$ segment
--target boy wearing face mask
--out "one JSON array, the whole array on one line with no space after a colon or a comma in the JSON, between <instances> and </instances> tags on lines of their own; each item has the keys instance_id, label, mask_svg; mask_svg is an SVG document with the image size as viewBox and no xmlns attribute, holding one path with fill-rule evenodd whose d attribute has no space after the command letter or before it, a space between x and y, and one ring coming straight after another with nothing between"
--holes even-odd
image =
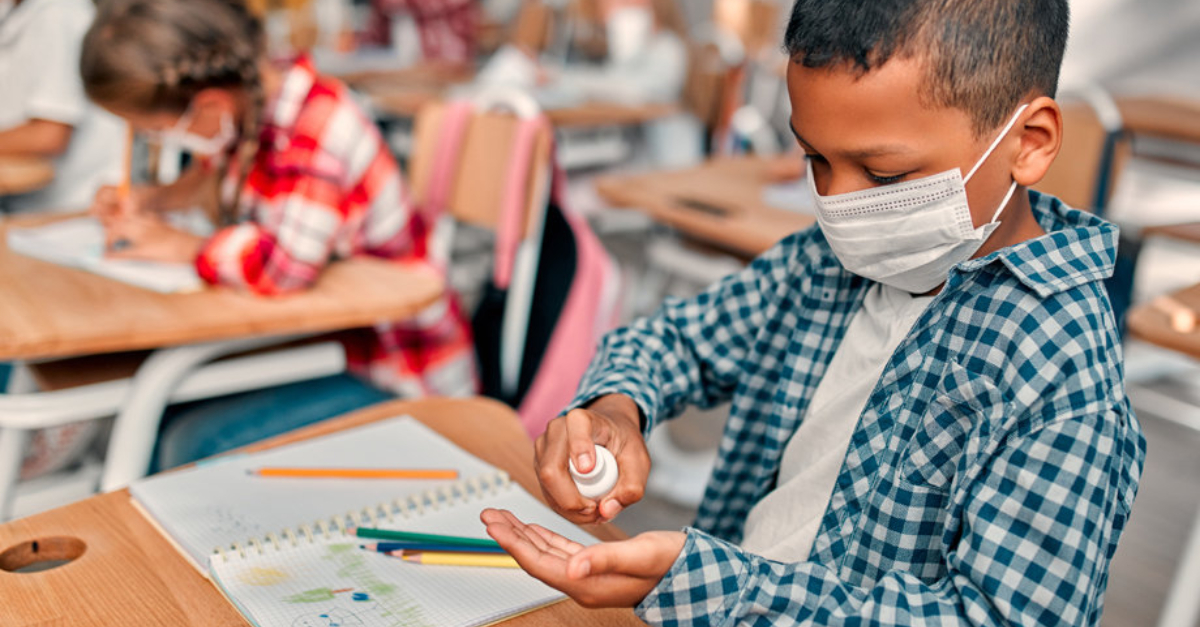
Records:
<instances>
[{"instance_id":1,"label":"boy wearing face mask","mask_svg":"<svg viewBox=\"0 0 1200 627\"><path fill-rule=\"evenodd\" d=\"M39 210L76 211L86 208L99 186L119 181L125 133L119 120L89 103L84 93L78 71L79 45L95 10L91 0L0 0L0 87L0 157L29 157L54 161L55 178L47 187L28 194L0 199L0 208L16 212Z\"/></svg>"},{"instance_id":2,"label":"boy wearing face mask","mask_svg":"<svg viewBox=\"0 0 1200 627\"><path fill-rule=\"evenodd\" d=\"M546 497L564 516L581 523L611 519L642 496L650 464L643 435L690 404L709 407L728 400L732 406L718 458L694 527L585 548L494 509L482 514L490 533L532 574L591 606L632 606L651 625L767 624L778 625L1098 625L1110 563L1131 511L1145 455L1145 440L1124 392L1119 339L1102 280L1113 272L1117 228L1028 188L1041 179L1060 149L1062 117L1053 97L1069 24L1066 0L890 0L798 0L786 31L793 131L806 154L819 225L787 238L744 270L690 300L669 300L654 316L612 333L605 339L569 413L552 422L536 446L539 475ZM613 451L621 473L616 488L599 499L583 499L568 475L568 458L583 473L594 466L593 442Z\"/></svg>"}]
</instances>

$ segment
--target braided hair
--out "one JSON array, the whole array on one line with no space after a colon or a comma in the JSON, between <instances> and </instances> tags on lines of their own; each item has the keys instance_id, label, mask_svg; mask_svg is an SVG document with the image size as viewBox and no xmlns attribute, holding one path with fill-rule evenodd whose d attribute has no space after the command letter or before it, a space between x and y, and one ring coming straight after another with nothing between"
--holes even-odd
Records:
<instances>
[{"instance_id":1,"label":"braided hair","mask_svg":"<svg viewBox=\"0 0 1200 627\"><path fill-rule=\"evenodd\" d=\"M89 98L107 108L130 111L183 115L196 95L207 88L223 88L241 91L247 102L234 155L238 171L237 187L230 200L223 194L219 203L219 222L223 227L236 221L242 190L258 150L265 96L259 65L265 57L265 37L260 20L251 14L242 0L99 0L95 20L83 41L80 65L82 79Z\"/></svg>"}]
</instances>

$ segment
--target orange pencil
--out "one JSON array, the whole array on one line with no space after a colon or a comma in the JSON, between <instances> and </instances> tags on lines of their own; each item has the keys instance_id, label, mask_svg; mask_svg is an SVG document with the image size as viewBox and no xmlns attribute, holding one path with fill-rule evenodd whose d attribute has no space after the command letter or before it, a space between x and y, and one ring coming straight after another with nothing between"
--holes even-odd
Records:
<instances>
[{"instance_id":1,"label":"orange pencil","mask_svg":"<svg viewBox=\"0 0 1200 627\"><path fill-rule=\"evenodd\" d=\"M118 193L121 200L127 199L131 191L131 185L133 161L134 131L132 125L128 125L123 177L118 187Z\"/></svg>"},{"instance_id":2,"label":"orange pencil","mask_svg":"<svg viewBox=\"0 0 1200 627\"><path fill-rule=\"evenodd\" d=\"M265 467L256 469L248 469L246 473L263 477L298 478L339 478L362 479L458 479L458 471L450 469L421 469L321 468Z\"/></svg>"}]
</instances>

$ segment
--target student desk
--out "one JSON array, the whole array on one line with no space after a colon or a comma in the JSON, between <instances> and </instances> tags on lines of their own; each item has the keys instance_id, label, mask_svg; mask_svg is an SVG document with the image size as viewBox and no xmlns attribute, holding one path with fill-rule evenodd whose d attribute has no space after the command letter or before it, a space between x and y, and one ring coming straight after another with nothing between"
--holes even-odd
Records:
<instances>
[{"instance_id":1,"label":"student desk","mask_svg":"<svg viewBox=\"0 0 1200 627\"><path fill-rule=\"evenodd\" d=\"M1178 240L1200 244L1200 222L1148 227L1144 229L1142 234L1143 239L1153 236L1158 236L1170 238Z\"/></svg>"},{"instance_id":2,"label":"student desk","mask_svg":"<svg viewBox=\"0 0 1200 627\"><path fill-rule=\"evenodd\" d=\"M54 179L54 169L51 161L42 159L21 157L0 157L0 196L26 193L37 190L49 184Z\"/></svg>"},{"instance_id":3,"label":"student desk","mask_svg":"<svg viewBox=\"0 0 1200 627\"><path fill-rule=\"evenodd\" d=\"M87 546L80 558L53 570L22 574L0 571L0 623L6 627L59 624L81 627L133 624L210 627L248 624L212 583L206 581L132 505L127 490L120 490L0 526L0 567L8 571L19 558L9 548L35 540L59 537L78 538ZM463 400L431 399L383 404L246 447L248 451L265 449L401 414L410 414L471 453L504 470L533 495L541 497L533 466L533 447L512 409L485 399ZM586 610L568 600L504 622L507 627L545 627L555 625L598 627L643 625L629 610ZM605 525L590 529L597 538L612 540L625 537L616 527Z\"/></svg>"},{"instance_id":4,"label":"student desk","mask_svg":"<svg viewBox=\"0 0 1200 627\"><path fill-rule=\"evenodd\" d=\"M690 237L746 258L757 256L788 235L808 227L815 222L815 216L768 205L764 200L764 190L776 181L779 160L750 157L736 157L711 160L697 167L679 170L605 176L598 177L595 184L599 194L605 201L617 206L637 209ZM706 206L699 206L688 201L698 201Z\"/></svg>"},{"instance_id":5,"label":"student desk","mask_svg":"<svg viewBox=\"0 0 1200 627\"><path fill-rule=\"evenodd\" d=\"M1200 584L1200 514L1198 512L1158 624L1159 627L1193 627L1200 616L1200 597L1196 591ZM1148 303L1131 309L1127 318L1127 330L1134 337L1200 360L1200 329L1187 333L1178 332L1172 328L1168 315ZM1174 300L1191 309L1200 317L1200 284L1172 294Z\"/></svg>"},{"instance_id":6,"label":"student desk","mask_svg":"<svg viewBox=\"0 0 1200 627\"><path fill-rule=\"evenodd\" d=\"M119 409L102 484L104 490L122 486L145 472L164 405L175 388L196 368L219 357L279 343L290 338L368 326L380 321L406 319L436 301L444 291L443 280L431 271L373 259L354 259L331 264L311 290L283 298L266 298L222 288L207 289L196 293L166 295L144 290L85 272L25 257L7 249L6 232L11 226L40 224L57 218L42 217L0 220L0 361L30 362L94 354L156 349L124 387L102 396L92 386L60 392L37 392L29 386L0 397L0 510L6 506L6 492L15 481L25 434L30 429L108 415Z\"/></svg>"},{"instance_id":7,"label":"student desk","mask_svg":"<svg viewBox=\"0 0 1200 627\"><path fill-rule=\"evenodd\" d=\"M442 99L451 88L471 82L475 75L469 68L423 64L401 70L364 72L345 74L339 77L367 97L381 115L394 119L413 119L422 107ZM651 103L640 105L624 105L612 103L593 102L569 107L545 109L545 114L557 128L585 128L603 126L634 126L672 115L680 110L676 104Z\"/></svg>"},{"instance_id":8,"label":"student desk","mask_svg":"<svg viewBox=\"0 0 1200 627\"><path fill-rule=\"evenodd\" d=\"M636 105L627 105L599 102L590 102L574 106L544 109L546 116L556 128L585 128L605 126L636 126L672 115L680 110L677 104L651 103ZM410 119L415 117L422 107L443 98L445 90L426 84L381 86L368 92L368 97L380 113L393 119Z\"/></svg>"}]
</instances>

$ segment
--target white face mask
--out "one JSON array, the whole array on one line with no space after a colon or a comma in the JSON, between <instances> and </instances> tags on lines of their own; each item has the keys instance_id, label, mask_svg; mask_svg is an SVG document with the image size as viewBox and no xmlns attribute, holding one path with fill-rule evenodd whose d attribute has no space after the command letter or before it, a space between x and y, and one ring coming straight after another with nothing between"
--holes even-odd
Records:
<instances>
[{"instance_id":1,"label":"white face mask","mask_svg":"<svg viewBox=\"0 0 1200 627\"><path fill-rule=\"evenodd\" d=\"M615 64L625 63L637 58L649 41L654 29L654 14L650 8L628 6L613 10L609 15L606 24L606 30L609 61Z\"/></svg>"},{"instance_id":2,"label":"white face mask","mask_svg":"<svg viewBox=\"0 0 1200 627\"><path fill-rule=\"evenodd\" d=\"M157 134L162 142L181 149L195 156L202 157L211 157L221 154L237 139L238 134L231 117L228 113L222 112L220 122L220 129L214 137L207 137L194 134L188 130L194 118L194 111L190 105L188 109L170 129Z\"/></svg>"},{"instance_id":3,"label":"white face mask","mask_svg":"<svg viewBox=\"0 0 1200 627\"><path fill-rule=\"evenodd\" d=\"M924 178L832 196L822 196L817 193L810 161L807 176L817 210L818 223L831 248L846 269L854 274L916 294L929 292L946 281L950 269L973 256L999 225L998 218L1017 188L1015 180L989 223L975 229L965 186L1012 128L1027 105L1022 105L989 148L965 177L957 169Z\"/></svg>"}]
</instances>

